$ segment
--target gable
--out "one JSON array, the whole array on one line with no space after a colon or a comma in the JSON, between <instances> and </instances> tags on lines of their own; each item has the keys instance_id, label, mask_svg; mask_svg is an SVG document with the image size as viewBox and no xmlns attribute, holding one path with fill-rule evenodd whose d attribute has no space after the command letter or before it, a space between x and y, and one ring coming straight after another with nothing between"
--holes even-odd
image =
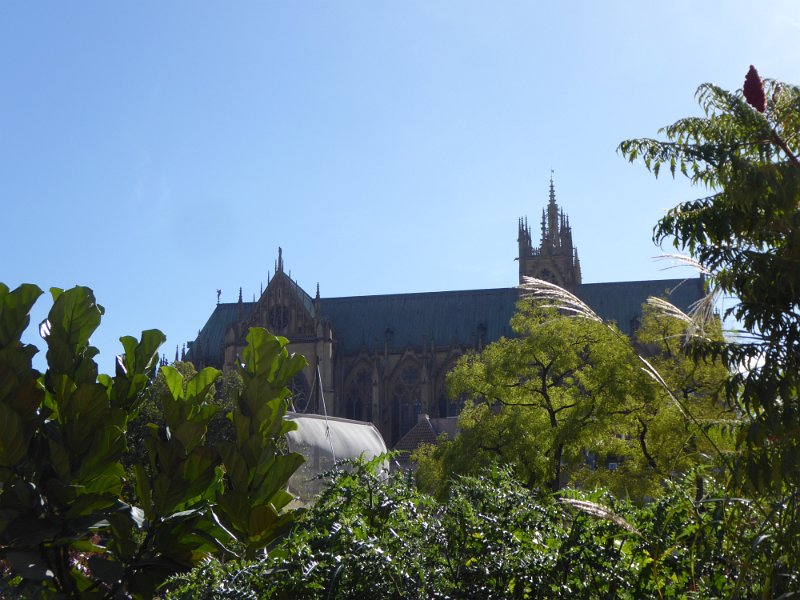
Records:
<instances>
[{"instance_id":1,"label":"gable","mask_svg":"<svg viewBox=\"0 0 800 600\"><path fill-rule=\"evenodd\" d=\"M264 327L276 334L288 337L307 336L315 334L315 322L316 310L312 298L294 281L281 271L278 271L268 284L252 311L245 328L254 327Z\"/></svg>"}]
</instances>

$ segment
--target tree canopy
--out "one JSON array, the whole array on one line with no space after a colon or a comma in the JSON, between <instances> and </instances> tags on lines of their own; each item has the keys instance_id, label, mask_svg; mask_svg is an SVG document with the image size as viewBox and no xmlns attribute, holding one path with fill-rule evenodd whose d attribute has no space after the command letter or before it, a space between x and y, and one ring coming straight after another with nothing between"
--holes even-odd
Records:
<instances>
[{"instance_id":1,"label":"tree canopy","mask_svg":"<svg viewBox=\"0 0 800 600\"><path fill-rule=\"evenodd\" d=\"M689 252L707 273L711 288L739 300L727 312L741 323L747 335L732 343L698 338L693 341L695 356L721 356L734 374L728 386L728 400L739 405L752 421L742 432L741 444L746 450L739 474L756 489L780 488L783 483L800 486L800 399L800 180L800 87L768 79L763 81L752 66L741 91L731 92L710 84L701 85L696 95L705 116L684 118L661 130L666 140L639 139L622 142L618 149L630 162L641 160L657 177L663 167L710 191L709 195L681 203L670 211L655 227L654 240L660 244L670 239L677 249Z\"/></svg>"},{"instance_id":2,"label":"tree canopy","mask_svg":"<svg viewBox=\"0 0 800 600\"><path fill-rule=\"evenodd\" d=\"M728 374L721 364L696 365L678 350L681 326L674 317L659 317L648 309L640 331L640 341L647 344L666 381L684 396L680 407L647 373L629 338L599 319L563 314L532 299L521 301L511 324L517 337L490 344L479 354L465 355L448 377L451 394L469 399L459 418L460 433L454 440L418 453L418 479L423 487L442 496L452 475L475 473L494 461L514 466L516 474L528 486L558 489L567 483L604 484L635 496L656 492L664 479L707 461L708 432L719 423L724 411L717 394ZM708 431L701 431L699 419L689 420L684 411L690 406L702 419Z\"/></svg>"},{"instance_id":3,"label":"tree canopy","mask_svg":"<svg viewBox=\"0 0 800 600\"><path fill-rule=\"evenodd\" d=\"M682 202L660 220L653 233L657 244L671 239L675 247L690 254L707 274L711 291L733 296L738 302L726 312L742 323L744 334L733 340L713 340L701 335L693 338L690 348L695 360L719 356L732 372L726 387L727 399L747 420L739 431L737 460L733 463L736 487L730 493L754 496L762 514L756 526L770 567L764 574L772 597L797 592L800 548L800 512L797 500L800 493L800 346L800 120L800 87L772 80L762 80L752 65L741 90L731 92L710 84L701 85L696 94L705 116L684 118L661 130L666 140L640 139L620 143L619 151L632 162L641 160L657 177L663 165L675 176L679 173L710 192L707 196Z\"/></svg>"}]
</instances>

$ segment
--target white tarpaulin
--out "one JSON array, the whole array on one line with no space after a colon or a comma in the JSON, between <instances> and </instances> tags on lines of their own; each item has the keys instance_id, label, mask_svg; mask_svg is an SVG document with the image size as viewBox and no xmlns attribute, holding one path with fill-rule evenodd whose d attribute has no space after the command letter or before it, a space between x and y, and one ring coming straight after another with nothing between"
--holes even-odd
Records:
<instances>
[{"instance_id":1,"label":"white tarpaulin","mask_svg":"<svg viewBox=\"0 0 800 600\"><path fill-rule=\"evenodd\" d=\"M300 453L306 458L306 462L294 473L289 482L289 490L300 498L301 502L307 503L319 493L326 483L317 476L333 469L337 461L361 457L367 461L388 451L381 435L372 423L351 420L314 414L308 414L288 412L286 418L296 423L299 428L288 433L287 438L289 450Z\"/></svg>"}]
</instances>

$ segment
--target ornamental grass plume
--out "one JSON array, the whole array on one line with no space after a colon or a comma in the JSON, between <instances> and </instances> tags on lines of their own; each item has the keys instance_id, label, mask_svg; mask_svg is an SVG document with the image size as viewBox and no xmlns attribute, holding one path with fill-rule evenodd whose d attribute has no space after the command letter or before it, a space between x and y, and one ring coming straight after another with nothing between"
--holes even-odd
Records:
<instances>
[{"instance_id":1,"label":"ornamental grass plume","mask_svg":"<svg viewBox=\"0 0 800 600\"><path fill-rule=\"evenodd\" d=\"M767 104L766 97L764 90L763 83L755 67L751 64L744 81L743 90L744 96L748 103L761 113L765 112Z\"/></svg>"}]
</instances>

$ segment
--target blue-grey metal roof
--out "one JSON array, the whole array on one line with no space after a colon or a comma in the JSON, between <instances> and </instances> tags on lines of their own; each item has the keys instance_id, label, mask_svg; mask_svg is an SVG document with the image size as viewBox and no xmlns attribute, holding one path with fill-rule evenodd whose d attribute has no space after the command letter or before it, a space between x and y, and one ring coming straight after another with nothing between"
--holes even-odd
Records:
<instances>
[{"instance_id":1,"label":"blue-grey metal roof","mask_svg":"<svg viewBox=\"0 0 800 600\"><path fill-rule=\"evenodd\" d=\"M481 327L484 343L512 334L509 322L514 313L519 291L514 288L495 289L331 298L320 299L322 316L330 320L334 337L340 349L347 353L356 352L362 348L383 347L385 342L391 350L413 347L417 348L433 343L438 346L451 345L475 345Z\"/></svg>"},{"instance_id":2,"label":"blue-grey metal roof","mask_svg":"<svg viewBox=\"0 0 800 600\"><path fill-rule=\"evenodd\" d=\"M691 304L703 297L704 287L702 279L698 278L688 279L652 280L640 281L582 284L578 289L576 294L600 316L607 321L614 321L622 332L632 336L634 319L641 319L643 303L651 296L664 297L683 311L688 311Z\"/></svg>"},{"instance_id":3,"label":"blue-grey metal roof","mask_svg":"<svg viewBox=\"0 0 800 600\"><path fill-rule=\"evenodd\" d=\"M419 348L432 343L439 347L452 345L475 346L479 334L488 343L513 334L509 322L514 313L519 294L518 288L492 289L328 298L320 299L321 317L330 321L338 351L347 354L355 353L362 349L383 348L385 342L390 350L401 350L407 347ZM666 297L684 311L703 295L703 282L700 278L657 280L582 284L575 293L604 319L614 321L624 333L631 335L636 320L641 318L641 306L649 296ZM218 304L189 351L189 358L195 360L202 357L205 364L223 364L224 338L227 329L239 319L246 320L253 313L254 302Z\"/></svg>"},{"instance_id":4,"label":"blue-grey metal roof","mask_svg":"<svg viewBox=\"0 0 800 600\"><path fill-rule=\"evenodd\" d=\"M222 303L217 305L206 323L200 331L197 338L192 342L187 354L187 359L194 362L221 367L224 362L224 345L225 335L229 327L234 324L240 319L245 320L249 318L256 304L255 302L242 302L241 306L237 303Z\"/></svg>"}]
</instances>

